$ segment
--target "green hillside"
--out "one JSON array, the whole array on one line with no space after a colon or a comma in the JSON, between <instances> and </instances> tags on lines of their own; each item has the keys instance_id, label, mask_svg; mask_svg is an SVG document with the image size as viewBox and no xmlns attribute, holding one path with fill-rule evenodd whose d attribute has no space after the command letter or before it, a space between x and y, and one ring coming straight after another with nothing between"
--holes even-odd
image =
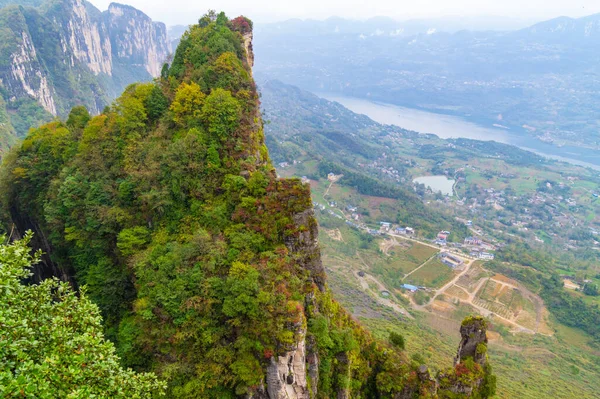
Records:
<instances>
[{"instance_id":1,"label":"green hillside","mask_svg":"<svg viewBox=\"0 0 600 399\"><path fill-rule=\"evenodd\" d=\"M394 126L380 125L337 104L272 79L260 85L265 112L267 141L282 177L308 177L314 202L324 206L316 212L324 264L334 296L356 317L374 333L380 335L391 327L406 336L408 355L442 366L454 348L452 340L460 321L469 313L480 312L490 321L490 357L503 360L495 364L499 397L537 398L540 394L560 398L582 397L593 398L600 387L595 375L599 372L597 337L598 325L598 296L593 295L598 279L598 251L592 235L584 230L597 228L597 202L589 192L597 186L597 172L570 165L542 159L533 154L502 144L462 139L443 140L431 135L419 135ZM428 236L421 228L436 219L472 221L474 226L468 232L500 245L494 261L474 265L458 284L447 288L431 304L424 306L455 273L430 256L446 248L424 239L419 243L385 233L369 234L366 227L379 231L381 221L402 223L405 204L390 196L373 196L360 191L354 175L358 173L391 189L413 189L413 177L433 174L453 176L461 167L467 170L456 173L455 195L446 197L416 185L414 202L420 201L427 213L418 215L417 235ZM490 277L520 285L519 290L530 290L539 300L537 307L526 301L520 293L495 283L483 284ZM344 165L344 176L334 183L319 171L323 165ZM368 159L344 146L345 137L359 142L378 156ZM497 316L503 315L538 331L535 335L520 332ZM572 276L572 280L593 289L566 289L559 274ZM491 314L470 305L468 291L495 312ZM428 289L412 294L401 286L406 283L425 285ZM322 144L324 132L336 132L338 142ZM577 207L566 207L560 195L569 195L577 201ZM523 229L519 220L527 221L536 228ZM451 237L449 247L461 243L462 239ZM407 310L416 319L407 321L403 315ZM534 240L543 230L545 243ZM544 204L531 206L543 197Z\"/></svg>"}]
</instances>

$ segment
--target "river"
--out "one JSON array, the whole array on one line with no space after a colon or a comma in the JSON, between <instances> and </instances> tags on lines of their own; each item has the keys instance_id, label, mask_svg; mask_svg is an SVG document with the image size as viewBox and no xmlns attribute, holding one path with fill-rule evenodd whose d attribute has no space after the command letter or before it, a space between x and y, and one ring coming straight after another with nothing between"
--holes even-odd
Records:
<instances>
[{"instance_id":1,"label":"river","mask_svg":"<svg viewBox=\"0 0 600 399\"><path fill-rule=\"evenodd\" d=\"M568 146L559 147L539 140L523 131L517 132L512 130L485 126L471 122L460 117L435 113L357 98L341 96L337 94L327 93L318 93L319 96L328 100L337 102L354 112L365 115L379 123L398 126L405 129L425 133L432 133L443 139L452 138L465 138L486 141L494 141L515 146L538 154L550 158L600 170L600 152L580 147Z\"/></svg>"}]
</instances>

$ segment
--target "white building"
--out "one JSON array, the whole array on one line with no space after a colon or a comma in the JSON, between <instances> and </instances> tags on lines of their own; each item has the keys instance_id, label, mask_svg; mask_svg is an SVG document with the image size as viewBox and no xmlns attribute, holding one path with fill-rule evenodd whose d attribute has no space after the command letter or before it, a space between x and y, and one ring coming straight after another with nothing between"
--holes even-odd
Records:
<instances>
[{"instance_id":1,"label":"white building","mask_svg":"<svg viewBox=\"0 0 600 399\"><path fill-rule=\"evenodd\" d=\"M495 256L496 255L486 252L483 252L479 253L479 258L483 260L494 260Z\"/></svg>"}]
</instances>

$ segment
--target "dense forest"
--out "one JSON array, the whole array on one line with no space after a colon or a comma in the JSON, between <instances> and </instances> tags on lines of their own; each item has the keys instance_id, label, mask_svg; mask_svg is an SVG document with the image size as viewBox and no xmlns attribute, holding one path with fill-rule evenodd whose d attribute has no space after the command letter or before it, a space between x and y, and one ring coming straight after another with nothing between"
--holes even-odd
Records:
<instances>
[{"instance_id":1,"label":"dense forest","mask_svg":"<svg viewBox=\"0 0 600 399\"><path fill-rule=\"evenodd\" d=\"M83 291L76 293L68 283L48 279L38 285L21 283L31 275L31 266L40 261L40 252L32 254L28 246L32 234L28 234L22 239L0 246L0 396L4 398L33 398L40 399L63 398L138 398L164 395L165 384L150 373L138 374L121 366L113 344L104 337L102 331L102 320L97 306L90 301Z\"/></svg>"},{"instance_id":2,"label":"dense forest","mask_svg":"<svg viewBox=\"0 0 600 399\"><path fill-rule=\"evenodd\" d=\"M168 384L166 396L176 398L282 397L288 388L303 392L306 397L429 397L436 394L437 381L417 374L418 364L411 363L397 346L375 339L332 299L321 263L309 187L294 179L277 179L265 145L257 91L251 73L251 21L243 17L230 20L223 14L210 12L184 34L172 62L155 82L131 85L105 112L92 118L84 107L75 107L65 122L55 121L34 130L5 157L1 175L2 206L6 229L17 235L34 230L33 246L46 252L36 277L53 270L79 287L86 286L86 296L100 308L106 336L113 342L123 365L138 371L152 371ZM474 352L442 375L440 393L442 397L486 397L494 393L494 384L484 347L477 346L478 361L473 361ZM300 357L300 366L291 361Z\"/></svg>"}]
</instances>

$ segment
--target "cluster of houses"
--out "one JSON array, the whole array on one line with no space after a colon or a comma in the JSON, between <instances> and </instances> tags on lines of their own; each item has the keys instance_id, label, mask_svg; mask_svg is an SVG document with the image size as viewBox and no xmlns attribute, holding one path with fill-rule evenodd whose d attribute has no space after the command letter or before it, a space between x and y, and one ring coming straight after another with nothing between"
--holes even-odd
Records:
<instances>
[{"instance_id":1,"label":"cluster of houses","mask_svg":"<svg viewBox=\"0 0 600 399\"><path fill-rule=\"evenodd\" d=\"M481 260L494 260L495 256L493 253L486 252L480 251L471 251L470 254L470 256L477 258Z\"/></svg>"},{"instance_id":2,"label":"cluster of houses","mask_svg":"<svg viewBox=\"0 0 600 399\"><path fill-rule=\"evenodd\" d=\"M384 152L379 159L368 164L358 164L362 168L369 168L374 169L389 179L392 179L398 182L406 181L398 170L393 167L387 166L388 163L387 156ZM414 166L414 162L411 160L405 160L404 163L410 166Z\"/></svg>"},{"instance_id":3,"label":"cluster of houses","mask_svg":"<svg viewBox=\"0 0 600 399\"><path fill-rule=\"evenodd\" d=\"M350 212L351 216L351 219L355 221L359 221L361 219L361 215L358 212L358 208L354 206L349 205L347 206L346 207L346 211Z\"/></svg>"},{"instance_id":4,"label":"cluster of houses","mask_svg":"<svg viewBox=\"0 0 600 399\"><path fill-rule=\"evenodd\" d=\"M380 222L380 228L378 231L378 235L389 233L401 235L411 236L415 236L415 229L407 226L405 227L398 226L394 227L393 223L389 222Z\"/></svg>"},{"instance_id":5,"label":"cluster of houses","mask_svg":"<svg viewBox=\"0 0 600 399\"><path fill-rule=\"evenodd\" d=\"M477 237L472 237L465 238L464 243L464 248L470 249L470 256L478 259L485 260L493 260L495 257L494 253L489 252L497 249L494 245L488 243Z\"/></svg>"},{"instance_id":6,"label":"cluster of houses","mask_svg":"<svg viewBox=\"0 0 600 399\"><path fill-rule=\"evenodd\" d=\"M294 160L293 160L291 164L288 162L282 162L278 163L278 165L280 169L284 169L290 167L291 165L295 165L301 162L300 161Z\"/></svg>"},{"instance_id":7,"label":"cluster of houses","mask_svg":"<svg viewBox=\"0 0 600 399\"><path fill-rule=\"evenodd\" d=\"M469 251L470 256L482 260L494 260L494 254L490 252L497 250L495 245L485 242L481 238L472 236L465 239L463 243L450 243L448 240L451 232L443 230L439 232L433 242L435 244L444 247L448 246ZM448 263L452 260L448 260L448 262L443 262L453 267L455 266ZM470 221L466 223L473 224Z\"/></svg>"},{"instance_id":8,"label":"cluster of houses","mask_svg":"<svg viewBox=\"0 0 600 399\"><path fill-rule=\"evenodd\" d=\"M335 182L339 180L339 179L343 177L343 175L336 175L333 173L329 173L327 176L328 181L333 182Z\"/></svg>"},{"instance_id":9,"label":"cluster of houses","mask_svg":"<svg viewBox=\"0 0 600 399\"><path fill-rule=\"evenodd\" d=\"M586 284L590 284L594 281L590 279L583 279L568 275L561 275L560 277L562 278L565 289L566 288L571 290L582 291Z\"/></svg>"},{"instance_id":10,"label":"cluster of houses","mask_svg":"<svg viewBox=\"0 0 600 399\"><path fill-rule=\"evenodd\" d=\"M445 246L447 245L447 241L450 234L450 232L448 231L443 231L439 232L434 242L438 245Z\"/></svg>"},{"instance_id":11,"label":"cluster of houses","mask_svg":"<svg viewBox=\"0 0 600 399\"><path fill-rule=\"evenodd\" d=\"M410 236L414 236L415 235L415 231L414 228L408 227L409 226L405 227L398 227L394 229L394 233L397 234Z\"/></svg>"},{"instance_id":12,"label":"cluster of houses","mask_svg":"<svg viewBox=\"0 0 600 399\"><path fill-rule=\"evenodd\" d=\"M317 202L314 203L314 207L317 211L318 210L324 211L326 209L325 205L321 204Z\"/></svg>"}]
</instances>

